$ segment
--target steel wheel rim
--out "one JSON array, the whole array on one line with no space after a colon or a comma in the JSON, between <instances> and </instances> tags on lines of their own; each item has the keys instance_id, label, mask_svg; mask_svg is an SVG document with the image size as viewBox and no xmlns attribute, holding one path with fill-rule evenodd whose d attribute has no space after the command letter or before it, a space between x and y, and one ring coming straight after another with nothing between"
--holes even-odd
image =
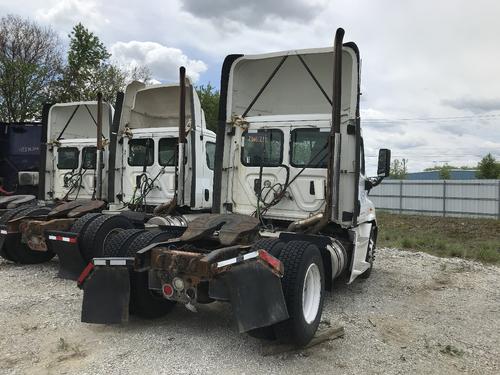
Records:
<instances>
[{"instance_id":1,"label":"steel wheel rim","mask_svg":"<svg viewBox=\"0 0 500 375\"><path fill-rule=\"evenodd\" d=\"M321 297L321 275L318 266L314 262L308 266L304 279L302 298L302 310L304 318L306 323L310 324L316 319L319 309Z\"/></svg>"}]
</instances>

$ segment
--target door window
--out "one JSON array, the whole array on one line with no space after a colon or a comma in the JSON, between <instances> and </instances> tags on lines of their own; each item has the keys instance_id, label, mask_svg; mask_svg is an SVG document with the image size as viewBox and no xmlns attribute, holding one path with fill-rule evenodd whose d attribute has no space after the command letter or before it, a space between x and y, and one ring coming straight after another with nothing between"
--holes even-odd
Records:
<instances>
[{"instance_id":1,"label":"door window","mask_svg":"<svg viewBox=\"0 0 500 375\"><path fill-rule=\"evenodd\" d=\"M176 166L177 160L178 141L177 138L162 138L159 142L159 164L162 166Z\"/></svg>"},{"instance_id":2,"label":"door window","mask_svg":"<svg viewBox=\"0 0 500 375\"><path fill-rule=\"evenodd\" d=\"M206 157L207 165L210 170L212 170L214 169L215 159L215 152L216 144L213 142L207 142L206 145Z\"/></svg>"},{"instance_id":3,"label":"door window","mask_svg":"<svg viewBox=\"0 0 500 375\"><path fill-rule=\"evenodd\" d=\"M68 169L70 170L77 169L79 165L79 151L77 147L62 147L57 149L58 155L58 160L57 167L60 169Z\"/></svg>"},{"instance_id":4,"label":"door window","mask_svg":"<svg viewBox=\"0 0 500 375\"><path fill-rule=\"evenodd\" d=\"M95 147L84 147L82 151L82 168L85 169L94 169L96 168L97 156L97 148Z\"/></svg>"},{"instance_id":5,"label":"door window","mask_svg":"<svg viewBox=\"0 0 500 375\"><path fill-rule=\"evenodd\" d=\"M269 167L273 166L277 166L282 163L283 145L283 134L281 130L275 129L262 129L252 133L244 132L242 136L242 143L243 145L241 157L243 166L265 166Z\"/></svg>"},{"instance_id":6,"label":"door window","mask_svg":"<svg viewBox=\"0 0 500 375\"><path fill-rule=\"evenodd\" d=\"M320 168L327 168L327 155L328 133L319 131L319 129L296 129L291 132L291 165L295 167Z\"/></svg>"},{"instance_id":7,"label":"door window","mask_svg":"<svg viewBox=\"0 0 500 375\"><path fill-rule=\"evenodd\" d=\"M132 139L128 141L129 149L128 164L131 166L149 166L153 165L154 161L154 143L153 139L148 138L146 139Z\"/></svg>"}]
</instances>

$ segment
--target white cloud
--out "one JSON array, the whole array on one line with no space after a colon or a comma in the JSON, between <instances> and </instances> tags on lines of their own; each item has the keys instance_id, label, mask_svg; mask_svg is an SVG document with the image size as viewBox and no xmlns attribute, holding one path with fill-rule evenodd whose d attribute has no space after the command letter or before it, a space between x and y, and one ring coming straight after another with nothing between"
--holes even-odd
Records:
<instances>
[{"instance_id":1,"label":"white cloud","mask_svg":"<svg viewBox=\"0 0 500 375\"><path fill-rule=\"evenodd\" d=\"M327 0L287 0L285 4L279 1L259 0L247 1L249 0L213 0L209 1L189 0L181 0L182 8L197 17L210 19L217 22L224 21L233 21L252 26L261 25L266 22L278 19L283 20L289 20L295 22L306 22L312 20L326 7Z\"/></svg>"},{"instance_id":2,"label":"white cloud","mask_svg":"<svg viewBox=\"0 0 500 375\"><path fill-rule=\"evenodd\" d=\"M113 59L124 65L133 66L143 65L149 68L154 78L161 81L174 81L178 80L178 70L181 65L186 68L187 74L194 82L198 81L200 74L207 70L207 66L203 61L199 60L189 59L180 49L167 47L161 44L154 42L128 41L130 42L117 42L112 45L110 49Z\"/></svg>"},{"instance_id":3,"label":"white cloud","mask_svg":"<svg viewBox=\"0 0 500 375\"><path fill-rule=\"evenodd\" d=\"M362 117L366 147L372 166L376 161L377 148L391 147L396 158L408 157L411 170L417 170L444 161L455 164L474 164L488 151L499 157L499 117L476 119L477 114L497 114L500 50L498 46L500 2L488 0L441 0L411 0L407 1L381 0L280 0L266 1L220 0L206 1L182 0L150 0L146 3L128 0L93 0L89 3L75 0L45 0L42 6L38 0L0 0L0 14L16 13L32 17L41 6L46 19L57 31L68 33L61 24L66 19L75 20L78 16L87 27L89 22L99 23L98 36L109 46L113 46L113 58L126 62L149 65L156 79L177 81L177 67L182 64L186 65L194 78L217 83L224 55L235 53L249 54L332 45L336 26L345 27L347 41L353 40L358 44L363 61L362 72ZM450 121L400 121L409 118L461 117L467 118ZM112 21L102 26L103 14ZM153 41L138 44L129 40ZM202 60L191 64L192 56Z\"/></svg>"},{"instance_id":4,"label":"white cloud","mask_svg":"<svg viewBox=\"0 0 500 375\"><path fill-rule=\"evenodd\" d=\"M102 14L99 6L95 1L87 0L60 0L46 8L39 9L35 12L37 19L55 25L65 27L71 27L79 22L83 23L86 27L96 30L102 29L105 24L109 24L110 20Z\"/></svg>"}]
</instances>

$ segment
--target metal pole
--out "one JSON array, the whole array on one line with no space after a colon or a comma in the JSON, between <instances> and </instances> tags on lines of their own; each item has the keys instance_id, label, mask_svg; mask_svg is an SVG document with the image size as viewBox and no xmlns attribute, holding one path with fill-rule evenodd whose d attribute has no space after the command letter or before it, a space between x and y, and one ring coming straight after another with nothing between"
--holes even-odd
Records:
<instances>
[{"instance_id":1,"label":"metal pole","mask_svg":"<svg viewBox=\"0 0 500 375\"><path fill-rule=\"evenodd\" d=\"M443 217L447 216L446 215L446 180L443 180Z\"/></svg>"},{"instance_id":2,"label":"metal pole","mask_svg":"<svg viewBox=\"0 0 500 375\"><path fill-rule=\"evenodd\" d=\"M333 78L332 123L328 140L329 154L327 174L327 193L325 205L325 211L324 220L342 221L339 217L339 199L340 167L340 157L341 137L340 133L341 117L341 99L342 89L341 85L342 75L342 58L344 30L339 28L336 33L334 43L334 61Z\"/></svg>"},{"instance_id":3,"label":"metal pole","mask_svg":"<svg viewBox=\"0 0 500 375\"><path fill-rule=\"evenodd\" d=\"M403 206L403 182L404 181L400 180L399 198L399 213L402 214Z\"/></svg>"},{"instance_id":4,"label":"metal pole","mask_svg":"<svg viewBox=\"0 0 500 375\"><path fill-rule=\"evenodd\" d=\"M95 183L96 189L97 199L100 200L102 199L102 161L103 155L102 144L103 146L102 139L102 93L99 92L97 95L97 137L96 174L97 174Z\"/></svg>"},{"instance_id":5,"label":"metal pole","mask_svg":"<svg viewBox=\"0 0 500 375\"><path fill-rule=\"evenodd\" d=\"M500 180L498 180L498 208L497 217L500 221Z\"/></svg>"},{"instance_id":6,"label":"metal pole","mask_svg":"<svg viewBox=\"0 0 500 375\"><path fill-rule=\"evenodd\" d=\"M179 127L178 154L179 154L178 161L178 186L177 197L178 205L184 205L185 164L184 161L185 155L186 133L185 124L186 126L186 115L185 111L186 93L186 86L185 67L180 67L179 74L180 72L180 83L179 81L180 89Z\"/></svg>"}]
</instances>

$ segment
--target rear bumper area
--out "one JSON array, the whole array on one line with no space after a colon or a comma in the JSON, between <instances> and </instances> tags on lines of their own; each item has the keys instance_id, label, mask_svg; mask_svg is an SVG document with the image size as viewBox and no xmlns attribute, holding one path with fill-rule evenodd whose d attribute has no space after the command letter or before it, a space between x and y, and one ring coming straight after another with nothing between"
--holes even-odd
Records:
<instances>
[{"instance_id":1,"label":"rear bumper area","mask_svg":"<svg viewBox=\"0 0 500 375\"><path fill-rule=\"evenodd\" d=\"M205 303L217 300L231 303L238 330L244 332L257 328L271 325L289 318L281 284L282 264L278 260L262 250L230 258L213 260L213 254L206 255L198 253L179 250L168 250L160 245L156 247L146 248L137 253L136 258L93 258L92 266L84 272L79 282L84 292L82 321L90 323L112 324L127 321L131 286L130 272L148 272L148 289L162 295L165 299L182 304L193 311L193 305ZM229 252L234 254L232 247Z\"/></svg>"},{"instance_id":2,"label":"rear bumper area","mask_svg":"<svg viewBox=\"0 0 500 375\"><path fill-rule=\"evenodd\" d=\"M78 243L78 233L55 231L45 231L45 239L48 250L53 251L59 257L59 267L58 276L64 279L77 280L80 275L88 263L83 258L80 251Z\"/></svg>"},{"instance_id":3,"label":"rear bumper area","mask_svg":"<svg viewBox=\"0 0 500 375\"><path fill-rule=\"evenodd\" d=\"M268 326L279 322L285 320L289 317L281 285L280 278L265 265L257 261L251 261L238 264L220 275L210 283L209 294L211 298L218 299L228 298L232 306L233 313L240 333L248 331L256 328Z\"/></svg>"},{"instance_id":4,"label":"rear bumper area","mask_svg":"<svg viewBox=\"0 0 500 375\"><path fill-rule=\"evenodd\" d=\"M132 268L134 258L96 258L85 269L78 281L79 285L84 291L81 320L82 322L98 324L119 324L128 321L129 315L130 293L130 271L128 270Z\"/></svg>"}]
</instances>

